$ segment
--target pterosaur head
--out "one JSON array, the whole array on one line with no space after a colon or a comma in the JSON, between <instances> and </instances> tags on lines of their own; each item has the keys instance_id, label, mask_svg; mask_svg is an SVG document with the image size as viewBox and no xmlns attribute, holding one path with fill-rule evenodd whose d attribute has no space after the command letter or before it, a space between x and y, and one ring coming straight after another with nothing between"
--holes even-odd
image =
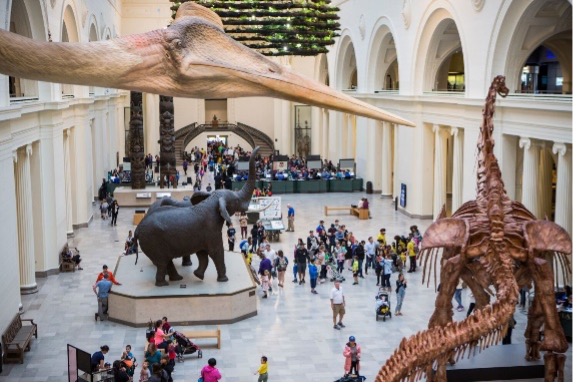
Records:
<instances>
[{"instance_id":1,"label":"pterosaur head","mask_svg":"<svg viewBox=\"0 0 577 385\"><path fill-rule=\"evenodd\" d=\"M235 41L225 33L220 18L212 11L193 2L182 3L175 20L168 28L137 35L132 35L112 40L87 43L53 43L39 42L0 30L0 73L19 77L61 83L67 83L124 89L172 96L210 99L255 96L264 96L280 98L413 127L413 123L337 91L293 72Z\"/></svg>"}]
</instances>

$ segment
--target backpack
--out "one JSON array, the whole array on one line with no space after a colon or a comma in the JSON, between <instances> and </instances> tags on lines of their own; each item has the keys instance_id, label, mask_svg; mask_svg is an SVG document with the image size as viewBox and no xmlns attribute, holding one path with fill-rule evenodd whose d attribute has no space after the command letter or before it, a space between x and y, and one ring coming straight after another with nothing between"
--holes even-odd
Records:
<instances>
[{"instance_id":1,"label":"backpack","mask_svg":"<svg viewBox=\"0 0 577 385\"><path fill-rule=\"evenodd\" d=\"M276 267L282 269L286 269L288 262L287 258L283 256L284 257L277 257L276 263Z\"/></svg>"}]
</instances>

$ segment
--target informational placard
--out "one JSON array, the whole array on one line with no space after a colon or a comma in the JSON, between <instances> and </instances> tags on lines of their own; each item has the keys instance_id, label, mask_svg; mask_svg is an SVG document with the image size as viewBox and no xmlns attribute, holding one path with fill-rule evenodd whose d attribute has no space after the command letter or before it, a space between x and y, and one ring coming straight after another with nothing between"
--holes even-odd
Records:
<instances>
[{"instance_id":1,"label":"informational placard","mask_svg":"<svg viewBox=\"0 0 577 385\"><path fill-rule=\"evenodd\" d=\"M402 183L401 183L400 202L400 206L404 208L406 207L406 196L407 198L406 184Z\"/></svg>"},{"instance_id":2,"label":"informational placard","mask_svg":"<svg viewBox=\"0 0 577 385\"><path fill-rule=\"evenodd\" d=\"M317 169L317 170L322 168L322 161L320 160L308 160L307 163L307 168L310 169Z\"/></svg>"},{"instance_id":3,"label":"informational placard","mask_svg":"<svg viewBox=\"0 0 577 385\"><path fill-rule=\"evenodd\" d=\"M274 196L272 197L263 197L259 198L259 206L261 211L259 215L260 219L277 219L282 217L282 206L281 197Z\"/></svg>"},{"instance_id":4,"label":"informational placard","mask_svg":"<svg viewBox=\"0 0 577 385\"><path fill-rule=\"evenodd\" d=\"M355 167L355 160L353 159L340 159L339 162L339 168L343 170L349 170L354 171Z\"/></svg>"}]
</instances>

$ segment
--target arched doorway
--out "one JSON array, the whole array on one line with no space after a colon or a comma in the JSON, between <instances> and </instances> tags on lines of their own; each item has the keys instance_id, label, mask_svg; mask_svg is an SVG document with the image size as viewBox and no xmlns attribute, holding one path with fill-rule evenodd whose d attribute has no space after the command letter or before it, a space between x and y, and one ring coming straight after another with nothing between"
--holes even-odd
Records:
<instances>
[{"instance_id":1,"label":"arched doorway","mask_svg":"<svg viewBox=\"0 0 577 385\"><path fill-rule=\"evenodd\" d=\"M383 91L399 90L399 74L397 54L394 37L390 29L387 25L381 25L375 33L372 42L369 57L368 85L368 89L376 92Z\"/></svg>"},{"instance_id":2,"label":"arched doorway","mask_svg":"<svg viewBox=\"0 0 577 385\"><path fill-rule=\"evenodd\" d=\"M19 35L38 40L45 40L44 33L44 25L42 17L42 12L39 6L21 1L13 1L10 16L10 31ZM11 102L17 102L21 100L31 100L38 99L39 95L38 85L38 81L25 79L9 76L9 91Z\"/></svg>"},{"instance_id":3,"label":"arched doorway","mask_svg":"<svg viewBox=\"0 0 577 385\"><path fill-rule=\"evenodd\" d=\"M357 64L355 50L353 43L349 35L345 35L342 39L338 52L337 59L336 83L337 89L352 91L358 89ZM337 155L331 159L334 162L339 161L335 158L354 158L355 154L355 141L354 134L356 130L356 117L341 113L337 113L336 132L334 135L336 138L336 143L331 143L331 146L335 145L337 150Z\"/></svg>"},{"instance_id":4,"label":"arched doorway","mask_svg":"<svg viewBox=\"0 0 577 385\"><path fill-rule=\"evenodd\" d=\"M79 35L75 16L72 8L69 4L64 10L61 37L61 42L79 42ZM62 99L75 98L74 85L70 84L62 84L61 89Z\"/></svg>"},{"instance_id":5,"label":"arched doorway","mask_svg":"<svg viewBox=\"0 0 577 385\"><path fill-rule=\"evenodd\" d=\"M526 93L572 94L572 6L570 2L563 1L536 0L532 2L513 2L508 9L496 42L495 55L493 61L492 77L496 74L505 74L509 87L513 92Z\"/></svg>"}]
</instances>

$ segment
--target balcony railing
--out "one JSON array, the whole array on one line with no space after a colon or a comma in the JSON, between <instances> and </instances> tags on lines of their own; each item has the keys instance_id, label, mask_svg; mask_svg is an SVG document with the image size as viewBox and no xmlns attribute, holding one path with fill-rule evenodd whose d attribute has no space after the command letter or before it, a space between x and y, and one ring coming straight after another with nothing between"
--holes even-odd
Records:
<instances>
[{"instance_id":1,"label":"balcony railing","mask_svg":"<svg viewBox=\"0 0 577 385\"><path fill-rule=\"evenodd\" d=\"M25 97L26 96L18 97L12 97L11 95L10 100L10 104L21 104L35 102L39 100L39 97L37 96Z\"/></svg>"}]
</instances>

